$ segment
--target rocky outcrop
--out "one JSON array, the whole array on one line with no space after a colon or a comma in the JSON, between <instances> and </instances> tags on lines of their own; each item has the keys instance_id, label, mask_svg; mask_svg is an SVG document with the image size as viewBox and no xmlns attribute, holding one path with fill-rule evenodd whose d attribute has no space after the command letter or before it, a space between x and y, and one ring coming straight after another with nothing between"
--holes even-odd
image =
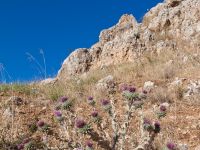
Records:
<instances>
[{"instance_id":1,"label":"rocky outcrop","mask_svg":"<svg viewBox=\"0 0 200 150\"><path fill-rule=\"evenodd\" d=\"M145 15L142 23L137 23L136 19L131 15L123 15L117 24L114 26L101 32L99 38L99 42L95 44L90 48L83 48L75 50L64 62L58 74L57 78L62 79L69 78L73 76L85 73L92 69L99 68L112 64L115 64L129 61L133 62L146 51L153 51L158 52L170 50L187 49L193 49L200 50L200 0L167 0L163 3L159 3L156 7L153 8Z\"/></svg>"},{"instance_id":2,"label":"rocky outcrop","mask_svg":"<svg viewBox=\"0 0 200 150\"><path fill-rule=\"evenodd\" d=\"M96 85L96 89L99 91L106 92L106 91L112 93L116 91L116 84L114 80L114 77L111 75L108 76L98 81Z\"/></svg>"}]
</instances>

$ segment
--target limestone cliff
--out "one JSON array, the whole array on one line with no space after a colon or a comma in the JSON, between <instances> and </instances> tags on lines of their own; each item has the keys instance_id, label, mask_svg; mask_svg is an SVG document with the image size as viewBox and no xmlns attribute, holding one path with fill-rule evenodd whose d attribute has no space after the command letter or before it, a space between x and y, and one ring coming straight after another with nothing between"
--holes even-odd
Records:
<instances>
[{"instance_id":1,"label":"limestone cliff","mask_svg":"<svg viewBox=\"0 0 200 150\"><path fill-rule=\"evenodd\" d=\"M92 69L99 68L112 64L115 64L129 61L133 62L146 51L155 52L165 51L170 50L193 49L200 50L200 0L167 0L162 3L160 3L149 11L144 17L142 23L138 23L135 18L131 15L123 15L117 24L114 26L101 32L99 38L99 42L95 44L90 48L81 48L76 50L68 57L67 57L58 73L57 78L62 79L70 78L72 76L82 74Z\"/></svg>"}]
</instances>

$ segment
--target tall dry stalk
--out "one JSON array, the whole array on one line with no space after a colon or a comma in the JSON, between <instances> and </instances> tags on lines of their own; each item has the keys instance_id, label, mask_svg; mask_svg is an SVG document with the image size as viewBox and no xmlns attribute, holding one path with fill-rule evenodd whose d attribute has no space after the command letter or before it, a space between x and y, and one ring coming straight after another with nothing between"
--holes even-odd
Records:
<instances>
[{"instance_id":1,"label":"tall dry stalk","mask_svg":"<svg viewBox=\"0 0 200 150\"><path fill-rule=\"evenodd\" d=\"M31 54L27 52L26 53L27 57L28 55L28 59L31 63L32 62L36 64L36 68L41 75L42 73L43 78L46 79L47 77L47 71L46 62L44 50L40 49L40 53L42 57L43 63L42 65L32 54Z\"/></svg>"}]
</instances>

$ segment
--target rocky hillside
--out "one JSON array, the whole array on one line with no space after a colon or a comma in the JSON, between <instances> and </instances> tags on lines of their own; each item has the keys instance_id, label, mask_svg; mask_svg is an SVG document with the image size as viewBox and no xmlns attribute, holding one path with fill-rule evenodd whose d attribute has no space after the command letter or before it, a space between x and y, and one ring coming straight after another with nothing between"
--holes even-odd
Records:
<instances>
[{"instance_id":1,"label":"rocky hillside","mask_svg":"<svg viewBox=\"0 0 200 150\"><path fill-rule=\"evenodd\" d=\"M94 44L91 48L83 48L75 50L64 62L56 78L54 79L48 79L38 83L26 84L0 84L0 150L200 150L200 45L200 0L167 0L163 3L159 4L148 12L144 17L142 23L138 23L132 15L124 15L115 26L101 32L98 43Z\"/></svg>"},{"instance_id":2,"label":"rocky hillside","mask_svg":"<svg viewBox=\"0 0 200 150\"><path fill-rule=\"evenodd\" d=\"M167 0L164 2L159 4L155 7L150 10L144 17L142 23L138 23L135 18L131 15L123 15L117 24L114 26L101 32L99 38L99 42L95 44L90 48L81 48L74 51L64 62L58 74L57 78L62 80L78 74L82 74L96 68L102 68L111 64L118 64L124 62L133 62L145 52L149 51L150 53L154 52L159 53L162 51L167 51L172 50L176 51L181 50L200 50L200 0Z\"/></svg>"}]
</instances>

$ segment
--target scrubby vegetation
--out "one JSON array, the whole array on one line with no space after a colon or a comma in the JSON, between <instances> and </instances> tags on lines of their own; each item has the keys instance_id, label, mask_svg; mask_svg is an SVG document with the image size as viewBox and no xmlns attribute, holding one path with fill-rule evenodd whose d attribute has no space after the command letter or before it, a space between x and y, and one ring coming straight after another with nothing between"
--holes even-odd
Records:
<instances>
[{"instance_id":1,"label":"scrubby vegetation","mask_svg":"<svg viewBox=\"0 0 200 150\"><path fill-rule=\"evenodd\" d=\"M190 68L188 73L184 68L180 68L181 61L176 61L172 68L167 64L172 58L170 52L168 55L157 57L152 54L140 59L135 63L129 63L106 67L102 69L93 70L85 76L76 77L70 80L44 85L38 83L26 84L4 84L0 85L1 102L0 103L1 117L0 149L4 150L11 149L22 149L26 150L45 149L59 150L70 149L98 150L103 149L122 150L133 149L137 150L141 149L148 150L176 150L180 149L180 144L187 143L190 148L197 146L198 140L198 125L195 121L200 111L198 105L194 105L194 99L189 101L183 98L185 91L184 85L178 85L171 88L171 84L177 76L184 78L196 78L195 74L190 73L195 70L192 65L192 60L187 63L188 67ZM98 81L108 75L112 75L114 79L113 83L108 82L113 86L107 86L103 89L99 89L97 86ZM150 89L145 89L143 84L147 81L151 81L155 83L154 87ZM194 129L190 123L196 124ZM192 139L197 139L194 143Z\"/></svg>"}]
</instances>

